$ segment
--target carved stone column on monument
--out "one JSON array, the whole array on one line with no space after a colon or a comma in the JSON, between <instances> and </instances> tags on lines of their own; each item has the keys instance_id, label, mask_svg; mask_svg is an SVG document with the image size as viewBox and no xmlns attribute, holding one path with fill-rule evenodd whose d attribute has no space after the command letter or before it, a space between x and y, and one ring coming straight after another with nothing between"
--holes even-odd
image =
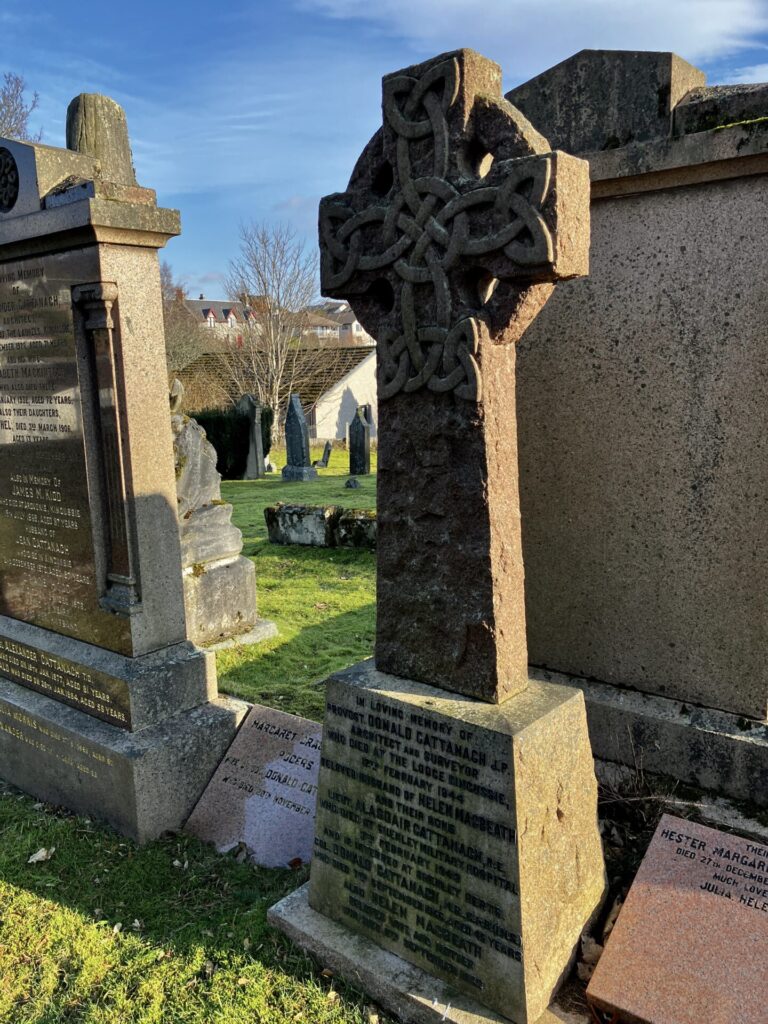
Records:
<instances>
[{"instance_id":1,"label":"carved stone column on monument","mask_svg":"<svg viewBox=\"0 0 768 1024\"><path fill-rule=\"evenodd\" d=\"M339 972L354 977L400 1018L423 1022L497 1020L496 1012L522 1024L540 1019L572 961L581 933L603 897L604 872L597 820L597 793L582 694L528 679L514 402L515 343L546 301L556 281L588 272L589 180L586 162L554 152L518 111L501 98L501 69L474 52L462 49L383 78L383 127L371 140L354 169L347 191L320 202L321 287L328 296L348 299L366 330L378 340L379 433L376 658L329 679L319 788L315 851L309 887L271 910L269 919Z\"/></svg>"},{"instance_id":2,"label":"carved stone column on monument","mask_svg":"<svg viewBox=\"0 0 768 1024\"><path fill-rule=\"evenodd\" d=\"M287 463L283 468L282 473L283 479L290 481L307 481L319 478L316 470L311 464L309 433L299 394L291 394L286 415L285 428Z\"/></svg>"},{"instance_id":3,"label":"carved stone column on monument","mask_svg":"<svg viewBox=\"0 0 768 1024\"><path fill-rule=\"evenodd\" d=\"M0 490L0 775L38 796L105 819L129 835L143 840L182 823L232 736L244 709L240 703L217 698L215 663L187 639L167 397L157 250L179 231L178 213L157 208L154 193L135 184L124 112L106 97L80 96L69 106L68 150L0 139Z\"/></svg>"},{"instance_id":4,"label":"carved stone column on monument","mask_svg":"<svg viewBox=\"0 0 768 1024\"><path fill-rule=\"evenodd\" d=\"M258 617L255 563L242 555L243 541L241 532L232 522L233 506L221 499L221 477L217 470L217 454L201 426L193 419L179 412L183 387L177 379L171 390L171 427L173 435L178 521L181 544L185 607L189 637L197 644L219 648L236 644L253 644L276 635L276 624Z\"/></svg>"}]
</instances>

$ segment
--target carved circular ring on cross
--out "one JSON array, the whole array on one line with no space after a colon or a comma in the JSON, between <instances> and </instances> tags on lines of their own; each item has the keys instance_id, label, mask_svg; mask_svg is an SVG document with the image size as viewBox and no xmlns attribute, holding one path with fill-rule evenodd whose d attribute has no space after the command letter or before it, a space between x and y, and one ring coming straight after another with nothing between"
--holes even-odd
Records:
<instances>
[{"instance_id":1,"label":"carved circular ring on cross","mask_svg":"<svg viewBox=\"0 0 768 1024\"><path fill-rule=\"evenodd\" d=\"M19 176L17 164L11 152L4 147L0 147L0 212L7 213L12 210L18 198L19 190Z\"/></svg>"}]
</instances>

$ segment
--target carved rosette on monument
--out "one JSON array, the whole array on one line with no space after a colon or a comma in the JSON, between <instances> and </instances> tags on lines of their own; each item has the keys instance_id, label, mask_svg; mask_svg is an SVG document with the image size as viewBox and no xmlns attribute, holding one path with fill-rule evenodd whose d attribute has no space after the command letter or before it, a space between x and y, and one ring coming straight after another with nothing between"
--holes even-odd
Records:
<instances>
[{"instance_id":1,"label":"carved rosette on monument","mask_svg":"<svg viewBox=\"0 0 768 1024\"><path fill-rule=\"evenodd\" d=\"M502 96L500 68L472 51L461 50L383 78L383 126L360 156L346 192L323 199L320 210L322 292L349 300L365 329L378 339L379 433L376 657L328 680L314 857L310 883L269 912L272 922L407 1021L498 1021L497 1013L521 1024L552 1019L545 1010L571 965L581 932L603 898L604 870L597 821L596 787L582 694L528 679L515 422L515 344L546 301L556 281L588 273L589 179L586 162L556 152Z\"/></svg>"},{"instance_id":2,"label":"carved rosette on monument","mask_svg":"<svg viewBox=\"0 0 768 1024\"><path fill-rule=\"evenodd\" d=\"M0 776L43 799L103 818L140 841L183 823L232 737L244 707L217 697L214 661L187 640L168 407L157 250L179 231L178 213L157 208L154 192L136 185L124 113L106 96L80 96L70 106L67 122L68 150L0 139Z\"/></svg>"}]
</instances>

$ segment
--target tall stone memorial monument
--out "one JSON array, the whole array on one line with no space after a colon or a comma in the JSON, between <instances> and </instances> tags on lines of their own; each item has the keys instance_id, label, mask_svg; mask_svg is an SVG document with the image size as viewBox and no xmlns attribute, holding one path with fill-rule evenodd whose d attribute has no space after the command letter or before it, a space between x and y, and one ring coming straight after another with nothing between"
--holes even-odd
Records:
<instances>
[{"instance_id":1,"label":"tall stone memorial monument","mask_svg":"<svg viewBox=\"0 0 768 1024\"><path fill-rule=\"evenodd\" d=\"M179 232L178 213L157 208L154 192L136 185L123 110L104 96L81 96L71 103L67 120L67 150L0 139L0 776L39 797L104 819L141 841L182 824L233 737L243 706L217 697L214 660L187 640L167 393L157 249Z\"/></svg>"},{"instance_id":2,"label":"tall stone memorial monument","mask_svg":"<svg viewBox=\"0 0 768 1024\"><path fill-rule=\"evenodd\" d=\"M497 1021L499 1014L521 1024L551 1019L546 1008L568 969L580 934L602 898L604 873L596 812L596 786L581 694L529 679L527 668L515 425L515 343L546 301L558 279L584 275L588 269L589 179L584 162L556 152L502 96L499 66L465 49L388 76L383 81L383 127L367 145L345 192L322 200L320 216L323 292L347 299L379 345L378 614L375 658L331 678L328 685L311 882L271 911L271 921L343 974L352 977L394 1013L411 1021Z\"/></svg>"}]
</instances>

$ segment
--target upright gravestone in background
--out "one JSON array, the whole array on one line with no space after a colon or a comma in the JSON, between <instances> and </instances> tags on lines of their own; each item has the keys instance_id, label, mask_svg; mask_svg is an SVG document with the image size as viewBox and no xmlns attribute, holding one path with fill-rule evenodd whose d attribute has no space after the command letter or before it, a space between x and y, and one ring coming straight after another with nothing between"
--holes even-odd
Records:
<instances>
[{"instance_id":1,"label":"upright gravestone in background","mask_svg":"<svg viewBox=\"0 0 768 1024\"><path fill-rule=\"evenodd\" d=\"M287 458L287 462L282 471L283 479L291 481L305 481L317 479L317 470L311 465L309 436L308 428L299 395L291 394L287 411L285 427Z\"/></svg>"},{"instance_id":2,"label":"upright gravestone in background","mask_svg":"<svg viewBox=\"0 0 768 1024\"><path fill-rule=\"evenodd\" d=\"M135 184L123 111L107 97L81 96L69 107L67 150L0 139L0 776L43 799L103 818L140 841L181 825L232 738L245 706L217 698L214 661L187 640L168 407L157 249L179 231L178 213L157 208L154 193Z\"/></svg>"},{"instance_id":3,"label":"upright gravestone in background","mask_svg":"<svg viewBox=\"0 0 768 1024\"><path fill-rule=\"evenodd\" d=\"M604 874L596 811L596 788L582 694L528 679L516 465L514 344L551 293L554 281L588 272L589 179L585 162L549 150L546 142L500 95L500 68L465 49L385 77L383 87L384 128L373 137L353 172L347 193L323 199L320 218L323 292L350 300L367 331L378 338L380 422L377 658L331 678L328 685L311 882L270 912L272 921L343 974L353 976L402 1018L429 1022L489 1019L483 1006L524 1024L539 1020L568 968L582 930L602 898Z\"/></svg>"},{"instance_id":4,"label":"upright gravestone in background","mask_svg":"<svg viewBox=\"0 0 768 1024\"><path fill-rule=\"evenodd\" d=\"M247 416L249 420L249 446L245 472L242 479L257 479L265 476L265 465L261 422L262 414L262 407L258 400L251 394L245 394L240 399L237 406L238 411Z\"/></svg>"},{"instance_id":5,"label":"upright gravestone in background","mask_svg":"<svg viewBox=\"0 0 768 1024\"><path fill-rule=\"evenodd\" d=\"M349 471L351 476L365 475L370 474L370 425L365 416L364 407L358 407L356 413L349 426Z\"/></svg>"}]
</instances>

